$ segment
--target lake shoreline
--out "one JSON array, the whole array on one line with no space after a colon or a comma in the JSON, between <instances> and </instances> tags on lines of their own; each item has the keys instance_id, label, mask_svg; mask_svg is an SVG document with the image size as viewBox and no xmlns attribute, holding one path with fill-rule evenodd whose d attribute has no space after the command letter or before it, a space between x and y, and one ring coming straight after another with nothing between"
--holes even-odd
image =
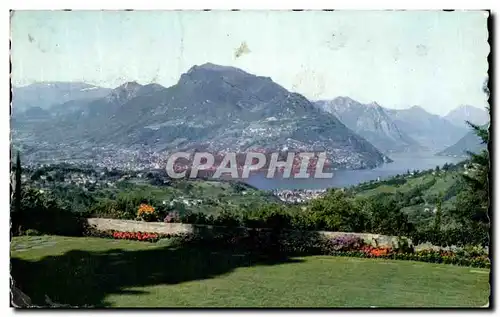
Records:
<instances>
[{"instance_id":1,"label":"lake shoreline","mask_svg":"<svg viewBox=\"0 0 500 317\"><path fill-rule=\"evenodd\" d=\"M399 174L404 174L410 171L419 170L419 171L432 169L437 166L441 167L445 164L455 164L464 160L464 158L454 157L439 156L434 153L392 153L393 162L384 164L378 167L371 169L343 170L334 170L332 178L315 179L311 177L305 178L288 178L279 177L278 172L274 178L267 178L265 173L260 173L250 174L249 179L242 179L243 182L262 190L324 189L329 188L342 188L354 186L367 181L376 180L383 180Z\"/></svg>"}]
</instances>

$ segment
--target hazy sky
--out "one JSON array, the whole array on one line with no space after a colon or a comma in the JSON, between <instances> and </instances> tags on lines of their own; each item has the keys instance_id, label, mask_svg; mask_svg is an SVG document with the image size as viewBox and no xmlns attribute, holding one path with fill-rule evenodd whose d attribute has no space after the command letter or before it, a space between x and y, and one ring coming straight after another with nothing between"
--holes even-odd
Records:
<instances>
[{"instance_id":1,"label":"hazy sky","mask_svg":"<svg viewBox=\"0 0 500 317\"><path fill-rule=\"evenodd\" d=\"M126 81L137 81L144 84L154 82L167 86L175 84L182 73L195 64L199 65L207 62L238 67L257 75L268 76L286 88L300 93L311 99L329 99L339 96L347 96L362 102L376 102L389 108L406 108L417 104L434 113L443 114L464 103L484 108L486 100L481 88L488 69L487 56L489 52L486 12L398 11L306 11L302 12L278 11L205 12L201 11L17 11L12 19L12 78L14 85L24 85L37 81L81 81L107 87L115 87Z\"/></svg>"}]
</instances>

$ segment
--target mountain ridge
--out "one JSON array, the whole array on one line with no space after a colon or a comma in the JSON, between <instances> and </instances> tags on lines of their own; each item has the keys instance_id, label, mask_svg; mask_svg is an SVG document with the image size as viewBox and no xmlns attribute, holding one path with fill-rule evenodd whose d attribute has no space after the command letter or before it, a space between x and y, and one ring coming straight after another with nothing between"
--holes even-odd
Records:
<instances>
[{"instance_id":1,"label":"mountain ridge","mask_svg":"<svg viewBox=\"0 0 500 317\"><path fill-rule=\"evenodd\" d=\"M440 151L455 143L468 132L466 128L454 125L444 118L438 115L430 113L420 106L413 106L406 109L394 109L384 108L386 112L400 130L426 148L435 152Z\"/></svg>"},{"instance_id":2,"label":"mountain ridge","mask_svg":"<svg viewBox=\"0 0 500 317\"><path fill-rule=\"evenodd\" d=\"M81 82L64 82L56 81L54 82L39 82L24 86L18 87L12 87L12 109L14 114L20 113L32 107L39 107L46 110L58 104L70 101L97 98L101 98L107 95L112 89L97 86Z\"/></svg>"},{"instance_id":3,"label":"mountain ridge","mask_svg":"<svg viewBox=\"0 0 500 317\"><path fill-rule=\"evenodd\" d=\"M144 147L153 151L172 151L178 149L193 149L201 146L210 151L246 151L258 148L318 151L326 151L338 168L371 168L391 160L371 144L348 128L333 115L325 115L302 95L288 91L268 77L257 76L236 68L208 63L194 66L181 76L176 84L167 88L158 85L146 93L141 89L146 86L131 84L115 88L111 94L114 98L101 98L82 105L74 111L63 115L54 121L38 126L34 130L43 131L58 144L87 144L92 147L118 147L132 150Z\"/></svg>"},{"instance_id":4,"label":"mountain ridge","mask_svg":"<svg viewBox=\"0 0 500 317\"><path fill-rule=\"evenodd\" d=\"M462 105L454 109L444 116L444 118L453 124L457 126L464 127L468 127L466 121L469 121L473 123L478 125L482 125L486 124L489 120L489 116L486 110L469 105Z\"/></svg>"},{"instance_id":5,"label":"mountain ridge","mask_svg":"<svg viewBox=\"0 0 500 317\"><path fill-rule=\"evenodd\" d=\"M445 156L450 156L467 157L469 152L477 153L484 149L486 149L487 145L483 143L481 138L476 134L474 130L470 130L469 132L456 142L456 143L440 152L436 155ZM487 123L486 125L481 125L487 129Z\"/></svg>"},{"instance_id":6,"label":"mountain ridge","mask_svg":"<svg viewBox=\"0 0 500 317\"><path fill-rule=\"evenodd\" d=\"M396 152L416 150L420 149L420 145L414 140L399 129L381 106L376 102L372 102L368 104L363 104L351 98L345 96L341 96L330 100L321 100L314 102L318 107L323 110L334 115L348 127L366 139L373 144L380 150L387 152Z\"/></svg>"}]
</instances>

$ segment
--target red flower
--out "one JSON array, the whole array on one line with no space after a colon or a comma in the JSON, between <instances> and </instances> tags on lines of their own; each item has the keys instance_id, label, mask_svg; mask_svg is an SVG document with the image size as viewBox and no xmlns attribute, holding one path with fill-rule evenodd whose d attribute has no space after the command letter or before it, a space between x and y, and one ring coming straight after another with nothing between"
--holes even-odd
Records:
<instances>
[{"instance_id":1,"label":"red flower","mask_svg":"<svg viewBox=\"0 0 500 317\"><path fill-rule=\"evenodd\" d=\"M117 239L128 239L133 240L144 241L144 240L153 242L153 240L158 238L160 236L159 235L155 233L139 232L120 232L116 231L112 233L112 236Z\"/></svg>"}]
</instances>

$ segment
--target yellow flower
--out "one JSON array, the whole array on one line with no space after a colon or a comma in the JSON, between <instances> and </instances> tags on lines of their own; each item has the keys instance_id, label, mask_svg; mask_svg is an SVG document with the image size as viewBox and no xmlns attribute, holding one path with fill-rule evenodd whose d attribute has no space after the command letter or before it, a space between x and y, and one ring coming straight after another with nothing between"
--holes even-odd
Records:
<instances>
[{"instance_id":1,"label":"yellow flower","mask_svg":"<svg viewBox=\"0 0 500 317\"><path fill-rule=\"evenodd\" d=\"M144 214L144 213L148 214L152 214L155 210L151 205L145 204L141 204L138 209L138 215Z\"/></svg>"}]
</instances>

